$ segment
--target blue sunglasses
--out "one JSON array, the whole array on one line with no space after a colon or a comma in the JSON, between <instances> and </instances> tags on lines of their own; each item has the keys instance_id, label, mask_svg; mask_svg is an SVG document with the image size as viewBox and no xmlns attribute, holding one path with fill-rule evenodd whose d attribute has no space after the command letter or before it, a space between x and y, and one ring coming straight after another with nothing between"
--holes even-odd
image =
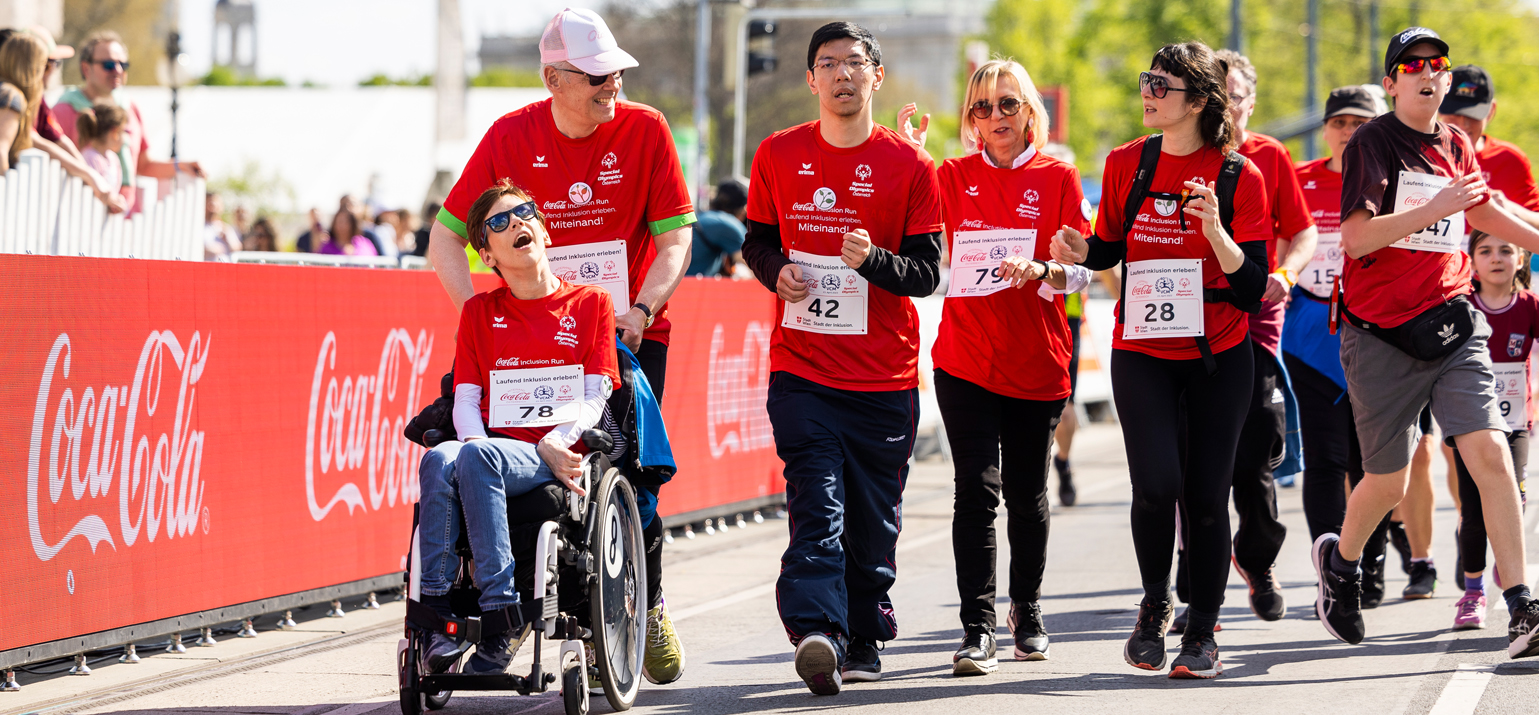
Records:
<instances>
[{"instance_id":1,"label":"blue sunglasses","mask_svg":"<svg viewBox=\"0 0 1539 715\"><path fill-rule=\"evenodd\" d=\"M491 216L484 223L484 229L492 233L500 233L506 230L510 224L510 215L524 221L533 221L537 216L536 205L532 200L515 206L510 209Z\"/></svg>"}]
</instances>

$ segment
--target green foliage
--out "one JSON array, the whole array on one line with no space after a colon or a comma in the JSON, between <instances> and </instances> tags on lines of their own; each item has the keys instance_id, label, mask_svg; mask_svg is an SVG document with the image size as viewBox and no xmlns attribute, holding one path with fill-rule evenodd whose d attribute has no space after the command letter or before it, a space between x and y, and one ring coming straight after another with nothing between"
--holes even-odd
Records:
<instances>
[{"instance_id":1,"label":"green foliage","mask_svg":"<svg viewBox=\"0 0 1539 715\"><path fill-rule=\"evenodd\" d=\"M229 66L219 65L214 65L206 75L198 80L196 84L207 86L252 86L283 87L288 85L283 79L275 77L263 79L241 75Z\"/></svg>"},{"instance_id":2,"label":"green foliage","mask_svg":"<svg viewBox=\"0 0 1539 715\"><path fill-rule=\"evenodd\" d=\"M391 78L383 74L376 74L359 82L358 87L413 86L426 87L433 86L434 78L433 74L424 74L412 77Z\"/></svg>"},{"instance_id":3,"label":"green foliage","mask_svg":"<svg viewBox=\"0 0 1539 715\"><path fill-rule=\"evenodd\" d=\"M486 68L470 79L470 85L474 87L531 87L536 88L543 87L543 81L539 72L534 70L525 70L495 66Z\"/></svg>"},{"instance_id":4,"label":"green foliage","mask_svg":"<svg viewBox=\"0 0 1539 715\"><path fill-rule=\"evenodd\" d=\"M269 174L257 160L247 160L239 171L210 178L207 184L208 191L221 194L228 209L238 205L250 206L254 215L274 215L293 207L297 199L294 188L275 171Z\"/></svg>"}]
</instances>

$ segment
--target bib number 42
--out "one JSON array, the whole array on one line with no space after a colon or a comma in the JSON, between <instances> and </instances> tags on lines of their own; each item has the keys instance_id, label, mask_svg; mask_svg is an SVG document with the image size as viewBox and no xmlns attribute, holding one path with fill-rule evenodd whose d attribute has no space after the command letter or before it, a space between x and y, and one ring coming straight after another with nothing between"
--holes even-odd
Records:
<instances>
[{"instance_id":1,"label":"bib number 42","mask_svg":"<svg viewBox=\"0 0 1539 715\"><path fill-rule=\"evenodd\" d=\"M813 315L823 318L836 319L840 317L836 312L839 308L839 301L835 299L814 298L807 308L807 311Z\"/></svg>"}]
</instances>

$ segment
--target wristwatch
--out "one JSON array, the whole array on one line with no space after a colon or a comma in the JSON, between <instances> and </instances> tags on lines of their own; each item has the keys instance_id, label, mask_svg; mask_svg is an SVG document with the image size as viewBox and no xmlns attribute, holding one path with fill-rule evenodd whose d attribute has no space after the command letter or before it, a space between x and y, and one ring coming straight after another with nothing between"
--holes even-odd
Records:
<instances>
[{"instance_id":1,"label":"wristwatch","mask_svg":"<svg viewBox=\"0 0 1539 715\"><path fill-rule=\"evenodd\" d=\"M651 327L655 318L648 306L641 302L636 302L632 307L640 310L645 314L646 318L643 328L646 329Z\"/></svg>"},{"instance_id":2,"label":"wristwatch","mask_svg":"<svg viewBox=\"0 0 1539 715\"><path fill-rule=\"evenodd\" d=\"M1298 275L1296 271L1286 268L1280 268L1273 272L1273 273L1282 277L1290 290L1298 281Z\"/></svg>"}]
</instances>

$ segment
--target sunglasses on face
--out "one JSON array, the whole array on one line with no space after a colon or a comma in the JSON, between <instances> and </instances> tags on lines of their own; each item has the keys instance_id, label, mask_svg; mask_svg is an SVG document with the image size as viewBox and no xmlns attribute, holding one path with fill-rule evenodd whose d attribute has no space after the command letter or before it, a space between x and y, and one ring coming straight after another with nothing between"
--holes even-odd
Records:
<instances>
[{"instance_id":1,"label":"sunglasses on face","mask_svg":"<svg viewBox=\"0 0 1539 715\"><path fill-rule=\"evenodd\" d=\"M1164 99L1169 91L1174 91L1186 93L1192 92L1191 90L1171 87L1167 79L1161 76L1155 75L1146 71L1139 74L1140 87L1147 86L1152 96L1157 99Z\"/></svg>"},{"instance_id":2,"label":"sunglasses on face","mask_svg":"<svg viewBox=\"0 0 1539 715\"><path fill-rule=\"evenodd\" d=\"M590 86L595 87L603 85L612 77L618 80L622 77L625 70L620 70L608 75L593 75L577 70L570 70L562 68L554 68L559 71L578 74L585 76Z\"/></svg>"},{"instance_id":3,"label":"sunglasses on face","mask_svg":"<svg viewBox=\"0 0 1539 715\"><path fill-rule=\"evenodd\" d=\"M995 106L988 100L979 100L971 105L970 112L975 119L983 120L991 117ZM1018 98L1009 97L1000 100L997 105L1001 115L1006 116L1015 116L1020 110L1022 103Z\"/></svg>"},{"instance_id":4,"label":"sunglasses on face","mask_svg":"<svg viewBox=\"0 0 1539 715\"><path fill-rule=\"evenodd\" d=\"M54 59L47 59L47 68L50 72L58 69L62 64L62 60Z\"/></svg>"},{"instance_id":5,"label":"sunglasses on face","mask_svg":"<svg viewBox=\"0 0 1539 715\"><path fill-rule=\"evenodd\" d=\"M102 60L90 62L101 67L104 71L111 72L115 72L120 69L126 73L129 68L129 61Z\"/></svg>"},{"instance_id":6,"label":"sunglasses on face","mask_svg":"<svg viewBox=\"0 0 1539 715\"><path fill-rule=\"evenodd\" d=\"M536 207L534 201L528 201L489 217L484 223L485 230L494 233L500 233L508 229L511 221L510 217L516 217L523 221L531 221L537 218Z\"/></svg>"},{"instance_id":7,"label":"sunglasses on face","mask_svg":"<svg viewBox=\"0 0 1539 715\"><path fill-rule=\"evenodd\" d=\"M1424 67L1430 65L1432 73L1436 74L1451 69L1451 60L1446 56L1438 56L1434 57L1424 57L1410 58L1396 64L1397 73L1411 75L1420 74Z\"/></svg>"}]
</instances>

